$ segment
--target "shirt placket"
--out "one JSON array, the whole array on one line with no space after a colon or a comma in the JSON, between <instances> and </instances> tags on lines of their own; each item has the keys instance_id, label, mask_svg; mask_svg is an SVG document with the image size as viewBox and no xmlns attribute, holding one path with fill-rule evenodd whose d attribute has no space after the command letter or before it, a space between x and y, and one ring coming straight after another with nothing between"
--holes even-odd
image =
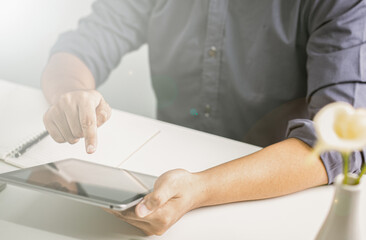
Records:
<instances>
[{"instance_id":1,"label":"shirt placket","mask_svg":"<svg viewBox=\"0 0 366 240\"><path fill-rule=\"evenodd\" d=\"M202 103L201 107L203 115L205 119L203 122L204 128L208 130L208 129L213 127L215 120L217 121L218 115L218 103L219 81L220 75L222 50L224 35L225 21L227 13L228 0L211 0L210 3L207 23L206 36L204 51L202 78L203 85L202 96Z\"/></svg>"}]
</instances>

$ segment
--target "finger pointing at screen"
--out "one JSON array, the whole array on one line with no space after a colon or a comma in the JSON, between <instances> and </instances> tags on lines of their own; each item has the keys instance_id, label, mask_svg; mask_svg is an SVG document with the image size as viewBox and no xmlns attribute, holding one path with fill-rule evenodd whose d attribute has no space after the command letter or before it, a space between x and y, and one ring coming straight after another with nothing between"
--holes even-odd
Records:
<instances>
[{"instance_id":1,"label":"finger pointing at screen","mask_svg":"<svg viewBox=\"0 0 366 240\"><path fill-rule=\"evenodd\" d=\"M85 148L87 153L95 153L97 146L97 128L109 119L111 114L111 109L105 101L100 93L94 90L81 90L77 91L68 92L60 96L56 102L49 108L44 117L44 123L47 130L51 136L55 141L60 143L67 142L71 144L78 142L80 138L85 138Z\"/></svg>"}]
</instances>

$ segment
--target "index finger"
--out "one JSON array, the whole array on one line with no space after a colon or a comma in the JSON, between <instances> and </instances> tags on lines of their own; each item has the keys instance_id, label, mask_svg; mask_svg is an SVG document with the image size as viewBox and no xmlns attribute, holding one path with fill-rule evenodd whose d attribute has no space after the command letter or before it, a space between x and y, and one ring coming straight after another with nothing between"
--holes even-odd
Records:
<instances>
[{"instance_id":1,"label":"index finger","mask_svg":"<svg viewBox=\"0 0 366 240\"><path fill-rule=\"evenodd\" d=\"M86 152L90 154L95 152L96 151L97 143L97 125L96 112L95 108L91 105L87 105L82 107L79 107L79 117L80 123L84 138L85 138L85 144Z\"/></svg>"}]
</instances>

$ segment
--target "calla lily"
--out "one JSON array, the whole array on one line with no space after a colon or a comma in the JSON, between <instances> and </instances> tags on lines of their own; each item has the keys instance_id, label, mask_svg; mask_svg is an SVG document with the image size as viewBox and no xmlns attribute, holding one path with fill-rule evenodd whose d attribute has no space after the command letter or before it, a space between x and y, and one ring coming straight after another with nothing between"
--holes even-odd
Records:
<instances>
[{"instance_id":1,"label":"calla lily","mask_svg":"<svg viewBox=\"0 0 366 240\"><path fill-rule=\"evenodd\" d=\"M354 109L350 104L342 102L336 102L327 105L317 113L314 119L314 124L317 136L317 142L314 149L315 153L319 154L325 151L334 150L346 154L356 150L360 150L366 146L366 109Z\"/></svg>"}]
</instances>

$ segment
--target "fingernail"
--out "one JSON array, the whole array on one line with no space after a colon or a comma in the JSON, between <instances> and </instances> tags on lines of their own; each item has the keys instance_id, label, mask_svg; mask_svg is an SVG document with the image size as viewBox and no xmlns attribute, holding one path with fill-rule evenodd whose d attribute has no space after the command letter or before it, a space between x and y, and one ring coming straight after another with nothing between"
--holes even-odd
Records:
<instances>
[{"instance_id":1,"label":"fingernail","mask_svg":"<svg viewBox=\"0 0 366 240\"><path fill-rule=\"evenodd\" d=\"M95 148L93 145L88 145L87 150L88 153L92 153L95 152L96 149Z\"/></svg>"},{"instance_id":2,"label":"fingernail","mask_svg":"<svg viewBox=\"0 0 366 240\"><path fill-rule=\"evenodd\" d=\"M152 211L147 208L145 204L141 203L142 204L139 204L138 208L138 212L137 212L139 216L139 217L143 218L151 213Z\"/></svg>"}]
</instances>

